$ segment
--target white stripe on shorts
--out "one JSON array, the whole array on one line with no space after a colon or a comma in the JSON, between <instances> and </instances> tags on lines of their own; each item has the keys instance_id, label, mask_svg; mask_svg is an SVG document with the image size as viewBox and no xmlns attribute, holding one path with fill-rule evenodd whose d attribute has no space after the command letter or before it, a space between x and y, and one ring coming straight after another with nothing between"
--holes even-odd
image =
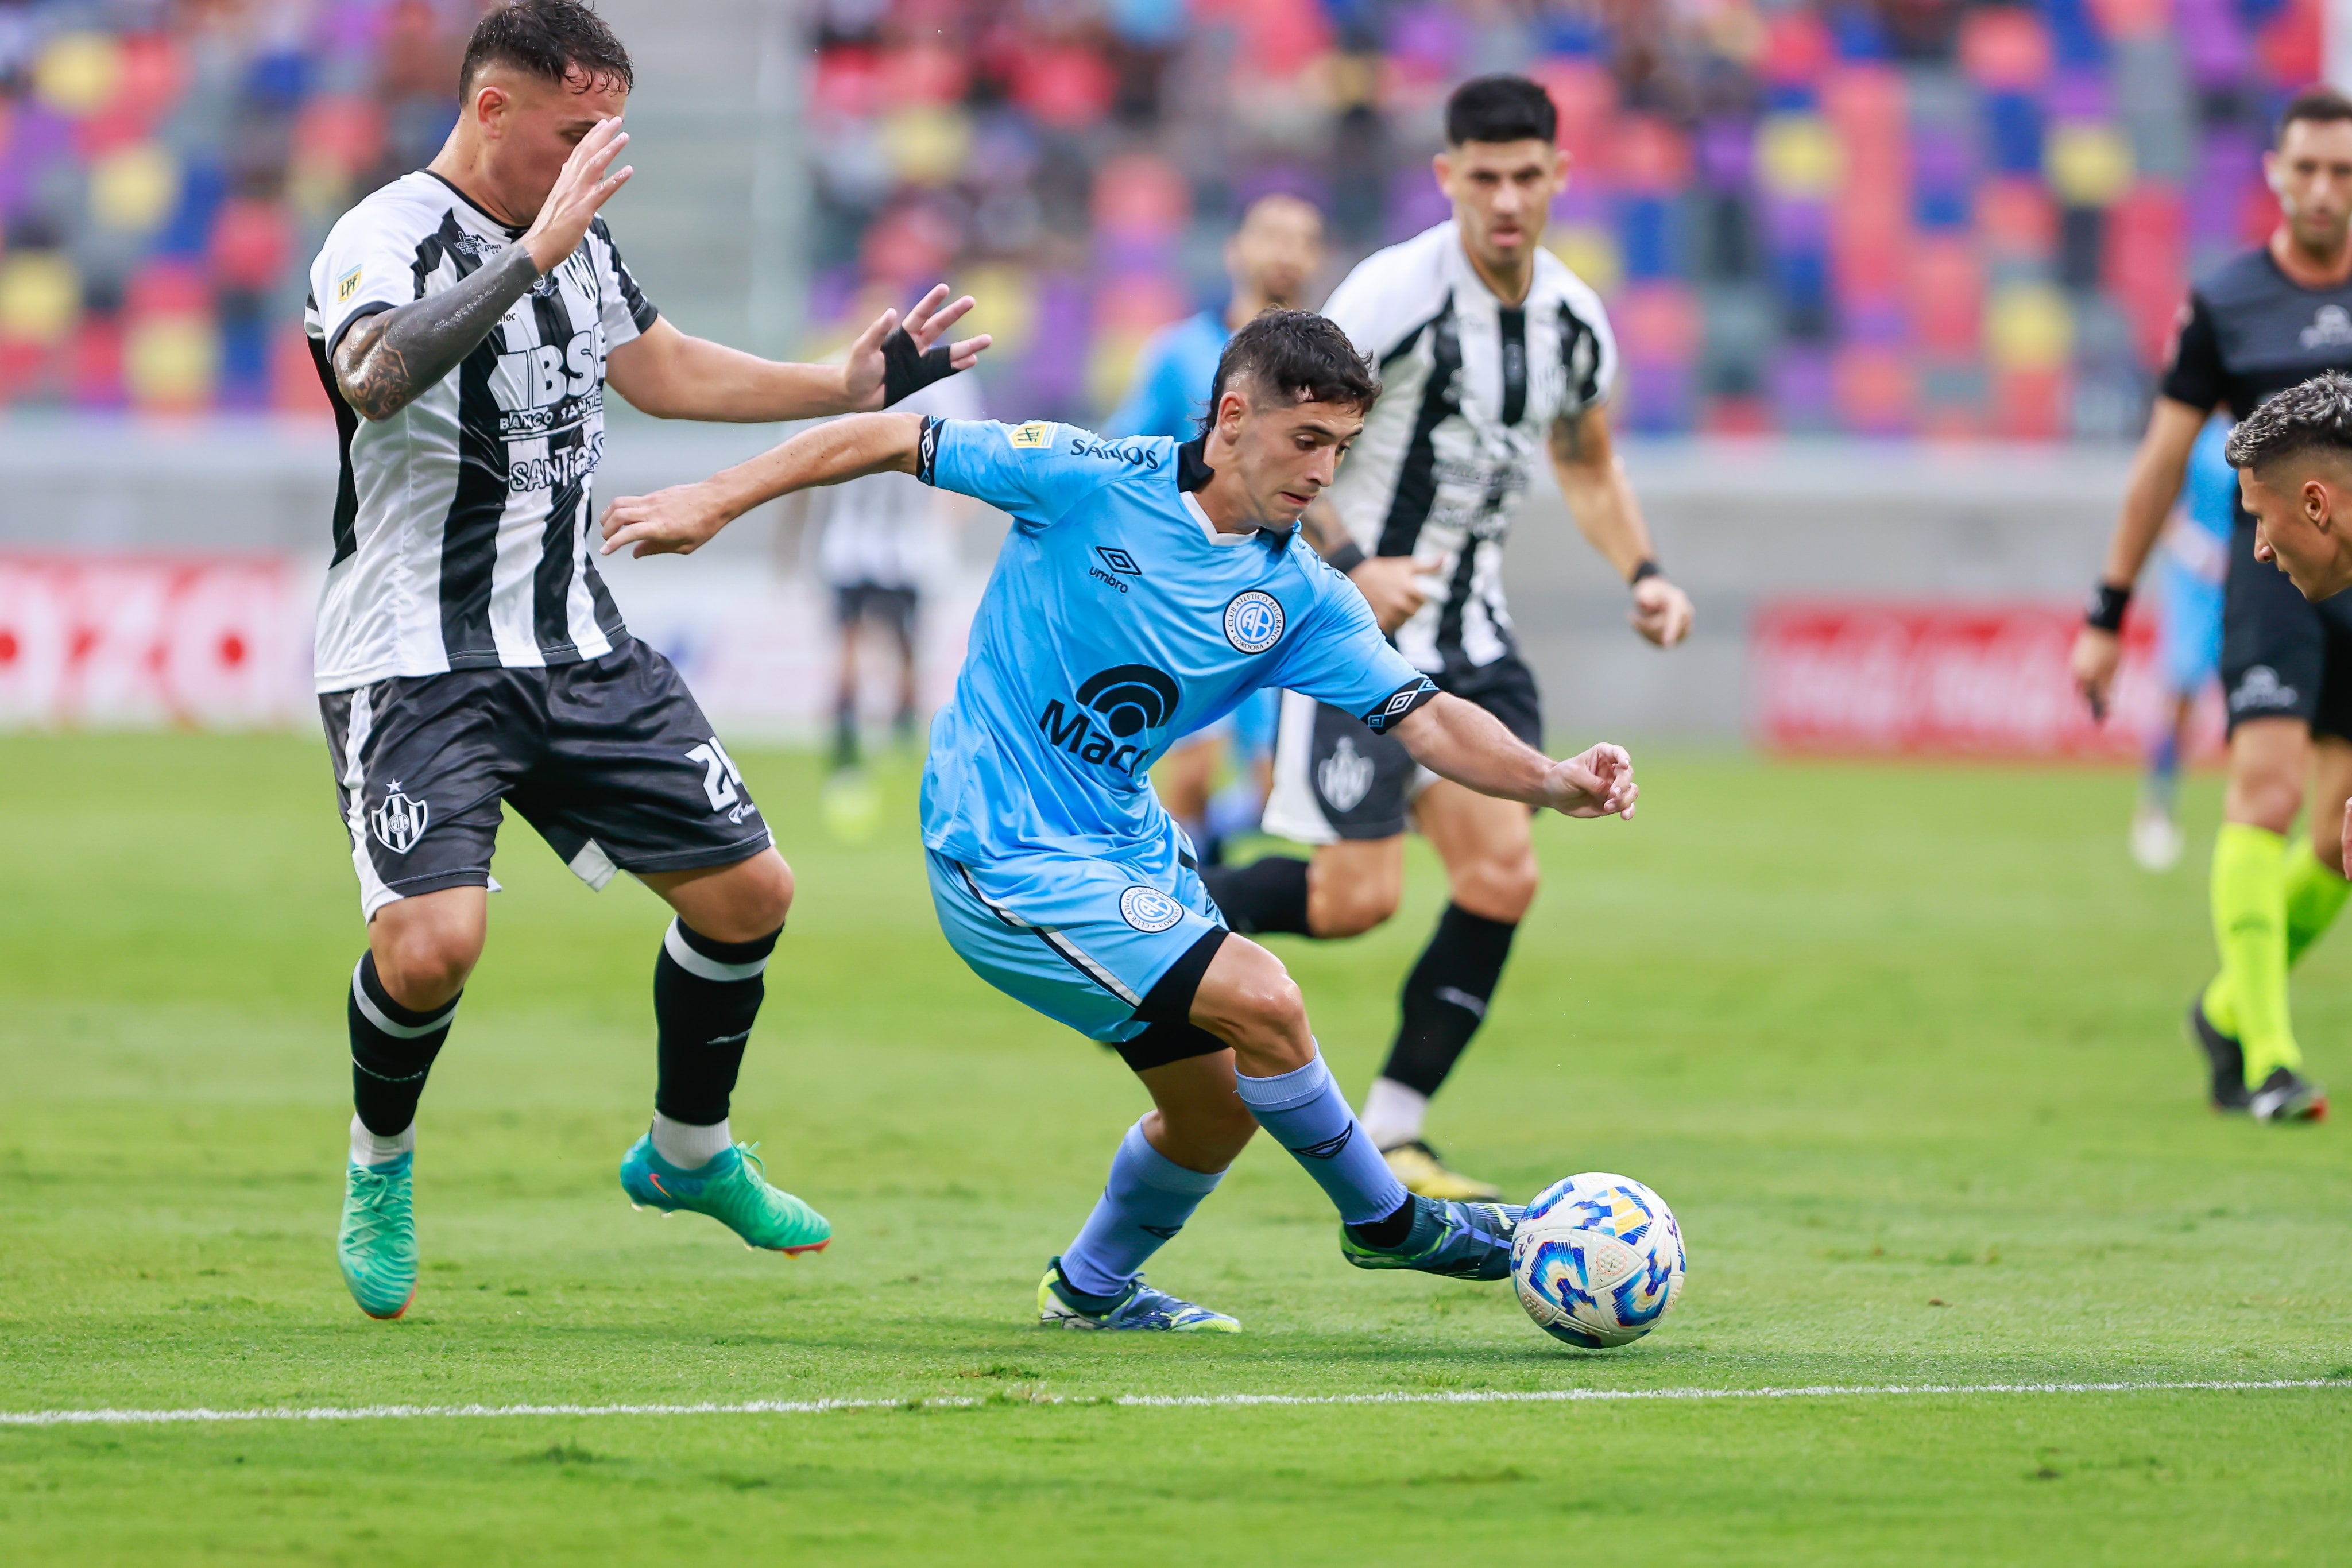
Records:
<instances>
[{"instance_id":1,"label":"white stripe on shorts","mask_svg":"<svg viewBox=\"0 0 2352 1568\"><path fill-rule=\"evenodd\" d=\"M1141 998L1057 930L1035 925L987 897L981 890L967 867L958 864L957 868L974 897L1007 925L1031 931L1104 988L1131 1007L1140 1007Z\"/></svg>"}]
</instances>

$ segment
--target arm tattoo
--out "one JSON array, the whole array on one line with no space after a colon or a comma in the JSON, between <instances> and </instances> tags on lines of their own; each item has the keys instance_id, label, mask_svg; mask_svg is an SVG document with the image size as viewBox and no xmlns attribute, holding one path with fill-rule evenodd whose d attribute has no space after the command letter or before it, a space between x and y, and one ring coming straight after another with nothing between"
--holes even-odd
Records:
<instances>
[{"instance_id":1,"label":"arm tattoo","mask_svg":"<svg viewBox=\"0 0 2352 1568\"><path fill-rule=\"evenodd\" d=\"M334 362L337 382L347 402L364 418L380 421L390 417L455 370L494 329L509 308L530 290L540 275L527 250L514 243L452 287L405 306L371 315L351 328L336 349Z\"/></svg>"}]
</instances>

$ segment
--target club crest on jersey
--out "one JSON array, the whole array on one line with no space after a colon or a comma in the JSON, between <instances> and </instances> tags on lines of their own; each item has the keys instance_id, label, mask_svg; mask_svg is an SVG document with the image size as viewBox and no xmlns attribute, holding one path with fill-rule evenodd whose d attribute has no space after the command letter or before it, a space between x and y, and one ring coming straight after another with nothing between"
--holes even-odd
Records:
<instances>
[{"instance_id":1,"label":"club crest on jersey","mask_svg":"<svg viewBox=\"0 0 2352 1568\"><path fill-rule=\"evenodd\" d=\"M1122 917L1132 928L1146 934L1155 934L1166 931L1181 921L1184 908L1173 899L1155 889L1139 884L1129 886L1121 895L1119 907Z\"/></svg>"},{"instance_id":2,"label":"club crest on jersey","mask_svg":"<svg viewBox=\"0 0 2352 1568\"><path fill-rule=\"evenodd\" d=\"M404 854L410 852L425 832L429 818L429 807L425 801L401 793L395 781L394 791L371 813L370 821L376 838L394 853Z\"/></svg>"},{"instance_id":3,"label":"club crest on jersey","mask_svg":"<svg viewBox=\"0 0 2352 1568\"><path fill-rule=\"evenodd\" d=\"M349 303L357 292L362 277L362 267L355 266L338 277L336 287L336 298L338 305Z\"/></svg>"},{"instance_id":4,"label":"club crest on jersey","mask_svg":"<svg viewBox=\"0 0 2352 1568\"><path fill-rule=\"evenodd\" d=\"M1049 450L1053 444L1053 423L1037 421L1024 423L1013 429L1008 437L1009 444L1015 449L1031 450Z\"/></svg>"},{"instance_id":5,"label":"club crest on jersey","mask_svg":"<svg viewBox=\"0 0 2352 1568\"><path fill-rule=\"evenodd\" d=\"M1264 591L1252 589L1236 595L1223 610L1223 631L1231 645L1243 653L1258 654L1275 646L1282 637L1286 624L1284 610L1278 601Z\"/></svg>"}]
</instances>

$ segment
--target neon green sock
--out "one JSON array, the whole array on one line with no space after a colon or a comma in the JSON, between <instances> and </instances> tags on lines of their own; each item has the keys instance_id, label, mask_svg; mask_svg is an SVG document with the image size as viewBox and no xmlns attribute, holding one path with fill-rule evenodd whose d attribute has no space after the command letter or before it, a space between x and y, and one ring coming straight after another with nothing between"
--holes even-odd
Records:
<instances>
[{"instance_id":1,"label":"neon green sock","mask_svg":"<svg viewBox=\"0 0 2352 1568\"><path fill-rule=\"evenodd\" d=\"M2321 862L2306 837L2286 852L2284 873L2285 915L2288 966L2295 965L2336 917L2352 891L2352 883Z\"/></svg>"},{"instance_id":2,"label":"neon green sock","mask_svg":"<svg viewBox=\"0 0 2352 1568\"><path fill-rule=\"evenodd\" d=\"M2246 824L2224 823L2217 835L2210 880L2210 903L2222 971L2207 991L2207 1015L2216 1027L2237 1035L2244 1051L2246 1083L2258 1086L2276 1066L2300 1067L2301 1054L2292 1033L2287 999L2286 870L2284 836ZM2218 999L2228 1018L2215 1016Z\"/></svg>"}]
</instances>

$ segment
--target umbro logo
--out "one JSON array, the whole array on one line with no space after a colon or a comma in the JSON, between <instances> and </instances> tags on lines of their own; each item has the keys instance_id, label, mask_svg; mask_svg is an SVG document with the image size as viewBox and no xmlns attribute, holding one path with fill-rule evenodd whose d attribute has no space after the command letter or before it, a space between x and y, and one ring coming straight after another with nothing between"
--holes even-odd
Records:
<instances>
[{"instance_id":1,"label":"umbro logo","mask_svg":"<svg viewBox=\"0 0 2352 1568\"><path fill-rule=\"evenodd\" d=\"M1098 546L1094 548L1102 564L1089 565L1088 575L1123 594L1130 591L1126 578L1141 576L1142 569L1129 552L1118 547Z\"/></svg>"}]
</instances>

